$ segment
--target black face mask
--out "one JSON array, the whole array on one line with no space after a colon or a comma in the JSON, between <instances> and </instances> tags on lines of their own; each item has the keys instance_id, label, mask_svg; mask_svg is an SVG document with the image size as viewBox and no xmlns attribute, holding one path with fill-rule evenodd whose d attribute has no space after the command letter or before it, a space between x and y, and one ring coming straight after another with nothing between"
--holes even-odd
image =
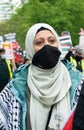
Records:
<instances>
[{"instance_id":1,"label":"black face mask","mask_svg":"<svg viewBox=\"0 0 84 130\"><path fill-rule=\"evenodd\" d=\"M78 61L82 60L82 58L83 57L76 55L75 59Z\"/></svg>"},{"instance_id":2,"label":"black face mask","mask_svg":"<svg viewBox=\"0 0 84 130\"><path fill-rule=\"evenodd\" d=\"M61 52L56 48L48 45L46 45L36 53L33 57L32 62L34 65L39 67L43 69L50 69L54 67L55 67L58 62Z\"/></svg>"}]
</instances>

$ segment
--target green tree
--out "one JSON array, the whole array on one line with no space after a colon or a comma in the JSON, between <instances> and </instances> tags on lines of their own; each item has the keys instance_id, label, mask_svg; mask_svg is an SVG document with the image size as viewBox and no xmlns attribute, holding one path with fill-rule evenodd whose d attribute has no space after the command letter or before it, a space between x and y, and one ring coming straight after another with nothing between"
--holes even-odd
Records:
<instances>
[{"instance_id":1,"label":"green tree","mask_svg":"<svg viewBox=\"0 0 84 130\"><path fill-rule=\"evenodd\" d=\"M6 33L12 32L16 32L17 36L17 39L20 45L21 45L23 49L24 47L26 33L29 27L34 24L38 22L44 22L48 23L53 26L59 35L60 35L62 31L70 31L70 32L74 46L76 44L78 44L78 33L80 29L80 27L83 27L84 29L84 12L83 14L84 8L84 4L83 0L78 1L76 0L51 0L29 0L28 3L24 3L22 7L17 9L17 14L14 14L10 20L6 21L3 25L3 29L1 27L2 25L0 27L0 34L2 31L3 30L3 34Z\"/></svg>"}]
</instances>

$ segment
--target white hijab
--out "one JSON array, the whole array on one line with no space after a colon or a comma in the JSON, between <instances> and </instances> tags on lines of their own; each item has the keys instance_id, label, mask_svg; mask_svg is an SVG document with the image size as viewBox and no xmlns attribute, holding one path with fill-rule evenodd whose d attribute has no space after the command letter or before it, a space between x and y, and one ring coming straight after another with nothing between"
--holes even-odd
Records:
<instances>
[{"instance_id":1,"label":"white hijab","mask_svg":"<svg viewBox=\"0 0 84 130\"><path fill-rule=\"evenodd\" d=\"M53 113L54 113L52 117L51 118L49 126L50 128L54 128L57 130L58 124L58 119L53 120L55 115L61 115L63 116L63 120L59 122L59 128L60 128L69 112L70 112L70 108L69 93L69 89L71 85L71 82L69 74L65 66L59 61L57 65L54 68L46 70L37 67L32 64L30 66L28 72L28 82L27 80L28 86L31 92L30 105L30 114L32 130L45 130L47 120L50 109L53 104L55 104L54 106ZM34 25L28 30L26 37L25 45L26 53L26 57L30 60L32 61L32 59L35 53L33 48L33 44L36 33L41 27L44 27L48 29L53 33L57 40L59 50L61 50L59 39L59 38L56 32L50 25L43 23L39 23Z\"/></svg>"}]
</instances>

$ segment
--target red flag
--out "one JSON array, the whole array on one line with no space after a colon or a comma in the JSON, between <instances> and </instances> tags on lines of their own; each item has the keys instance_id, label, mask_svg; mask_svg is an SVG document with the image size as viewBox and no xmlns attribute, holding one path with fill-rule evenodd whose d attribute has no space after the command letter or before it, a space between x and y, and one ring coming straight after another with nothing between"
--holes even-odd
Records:
<instances>
[{"instance_id":1,"label":"red flag","mask_svg":"<svg viewBox=\"0 0 84 130\"><path fill-rule=\"evenodd\" d=\"M72 130L73 119L75 110L76 107L74 107L71 112L67 120L62 129L63 130Z\"/></svg>"},{"instance_id":2,"label":"red flag","mask_svg":"<svg viewBox=\"0 0 84 130\"><path fill-rule=\"evenodd\" d=\"M19 49L18 48L18 42L14 41L16 42L12 42L12 46L13 50Z\"/></svg>"}]
</instances>

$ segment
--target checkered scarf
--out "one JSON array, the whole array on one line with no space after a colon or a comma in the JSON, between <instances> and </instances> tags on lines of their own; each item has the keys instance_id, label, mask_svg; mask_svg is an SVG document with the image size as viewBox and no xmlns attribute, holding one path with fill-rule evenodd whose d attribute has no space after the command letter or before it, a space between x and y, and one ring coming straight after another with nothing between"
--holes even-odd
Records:
<instances>
[{"instance_id":1,"label":"checkered scarf","mask_svg":"<svg viewBox=\"0 0 84 130\"><path fill-rule=\"evenodd\" d=\"M21 124L21 107L19 103L11 92L10 89L10 88L11 87L9 83L5 88L6 89L2 89L4 90L0 93L0 130L20 130Z\"/></svg>"}]
</instances>

